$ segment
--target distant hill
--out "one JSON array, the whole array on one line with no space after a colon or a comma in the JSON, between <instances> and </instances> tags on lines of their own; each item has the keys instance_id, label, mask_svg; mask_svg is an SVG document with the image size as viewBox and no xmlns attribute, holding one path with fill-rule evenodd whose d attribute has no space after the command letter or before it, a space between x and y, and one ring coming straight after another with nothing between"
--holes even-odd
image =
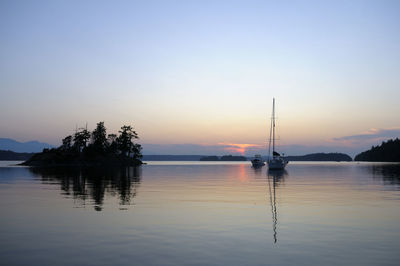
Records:
<instances>
[{"instance_id":1,"label":"distant hill","mask_svg":"<svg viewBox=\"0 0 400 266\"><path fill-rule=\"evenodd\" d=\"M352 161L352 159L349 155L341 153L315 153L313 154L309 154L301 156L289 156L285 157L286 160L293 161Z\"/></svg>"},{"instance_id":2,"label":"distant hill","mask_svg":"<svg viewBox=\"0 0 400 266\"><path fill-rule=\"evenodd\" d=\"M23 161L27 160L33 156L35 154L33 153L17 153L12 151L6 150L8 151L2 150L0 150L0 160L7 161Z\"/></svg>"},{"instance_id":3,"label":"distant hill","mask_svg":"<svg viewBox=\"0 0 400 266\"><path fill-rule=\"evenodd\" d=\"M200 155L143 155L142 160L147 161L246 161L253 158L247 158L243 156L236 156L228 155L220 156L212 155L214 156ZM284 157L290 161L352 161L352 159L349 155L341 153L316 153L314 154L309 154L301 156L290 156ZM264 161L268 159L267 156L263 156Z\"/></svg>"},{"instance_id":4,"label":"distant hill","mask_svg":"<svg viewBox=\"0 0 400 266\"><path fill-rule=\"evenodd\" d=\"M195 155L143 155L142 160L145 161L246 161L247 159L246 157L242 156L238 156L226 155L218 157L218 156Z\"/></svg>"},{"instance_id":5,"label":"distant hill","mask_svg":"<svg viewBox=\"0 0 400 266\"><path fill-rule=\"evenodd\" d=\"M202 157L201 156L200 161L247 161L247 158L243 156L235 156L229 155L225 155L220 157L216 156L208 156Z\"/></svg>"},{"instance_id":6,"label":"distant hill","mask_svg":"<svg viewBox=\"0 0 400 266\"><path fill-rule=\"evenodd\" d=\"M247 161L247 158L243 156L235 156L229 155L225 155L221 157L220 160L223 161Z\"/></svg>"},{"instance_id":7,"label":"distant hill","mask_svg":"<svg viewBox=\"0 0 400 266\"><path fill-rule=\"evenodd\" d=\"M359 154L355 157L355 161L360 161L383 162L400 162L400 141L397 137L395 140L391 139L385 142L385 141L379 146L374 146L369 150L363 152Z\"/></svg>"},{"instance_id":8,"label":"distant hill","mask_svg":"<svg viewBox=\"0 0 400 266\"><path fill-rule=\"evenodd\" d=\"M204 155L143 155L142 160L147 161L199 161L201 157L204 157Z\"/></svg>"},{"instance_id":9,"label":"distant hill","mask_svg":"<svg viewBox=\"0 0 400 266\"><path fill-rule=\"evenodd\" d=\"M204 156L206 157L202 157L201 156L200 161L219 161L219 157L217 156Z\"/></svg>"},{"instance_id":10,"label":"distant hill","mask_svg":"<svg viewBox=\"0 0 400 266\"><path fill-rule=\"evenodd\" d=\"M40 152L45 148L52 148L53 146L47 143L38 142L38 141L19 142L15 140L7 138L0 138L0 150L7 150L17 152L24 152L29 153L36 152Z\"/></svg>"}]
</instances>

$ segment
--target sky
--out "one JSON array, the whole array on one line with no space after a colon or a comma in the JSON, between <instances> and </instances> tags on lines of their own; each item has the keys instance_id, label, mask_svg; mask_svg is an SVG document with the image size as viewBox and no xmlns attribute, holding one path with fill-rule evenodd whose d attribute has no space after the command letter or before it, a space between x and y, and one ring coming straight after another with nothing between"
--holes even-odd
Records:
<instances>
[{"instance_id":1,"label":"sky","mask_svg":"<svg viewBox=\"0 0 400 266\"><path fill-rule=\"evenodd\" d=\"M129 1L1 1L0 5L0 137L23 141L36 140L58 145L63 137L74 132L77 127L94 128L97 122L104 121L109 133L116 132L123 124L133 125L139 135L145 154L221 154L232 153L245 154L264 153L268 138L273 96L276 100L278 143L280 151L294 155L311 152L347 152L353 155L389 138L400 136L400 18L400 1Z\"/></svg>"}]
</instances>

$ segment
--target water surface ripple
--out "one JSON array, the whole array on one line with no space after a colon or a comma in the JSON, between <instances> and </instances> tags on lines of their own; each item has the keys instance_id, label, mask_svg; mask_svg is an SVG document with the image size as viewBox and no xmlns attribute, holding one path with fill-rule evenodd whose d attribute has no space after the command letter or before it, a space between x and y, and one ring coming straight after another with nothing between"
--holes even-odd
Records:
<instances>
[{"instance_id":1,"label":"water surface ripple","mask_svg":"<svg viewBox=\"0 0 400 266\"><path fill-rule=\"evenodd\" d=\"M78 168L33 168L9 166L10 162L0 162L0 260L3 265L224 265L398 265L400 260L400 165L380 163L318 163L292 162L284 172L267 171L266 167L254 170L249 163L173 162L151 162L139 168L86 169Z\"/></svg>"}]
</instances>

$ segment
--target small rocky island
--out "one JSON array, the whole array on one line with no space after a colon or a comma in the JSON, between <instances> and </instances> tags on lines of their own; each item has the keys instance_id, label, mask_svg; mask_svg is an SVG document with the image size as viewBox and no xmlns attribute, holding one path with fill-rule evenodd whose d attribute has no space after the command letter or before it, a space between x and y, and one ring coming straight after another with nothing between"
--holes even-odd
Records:
<instances>
[{"instance_id":1,"label":"small rocky island","mask_svg":"<svg viewBox=\"0 0 400 266\"><path fill-rule=\"evenodd\" d=\"M135 143L134 140L139 139L138 134L134 131L132 126L122 126L118 136L114 134L107 135L106 129L103 122L98 122L96 128L91 132L86 128L82 128L76 131L74 135L70 135L64 138L60 147L51 149L45 149L40 153L34 155L22 164L29 166L124 166L135 166L143 164L141 160L142 156L141 152L142 148L140 144Z\"/></svg>"}]
</instances>

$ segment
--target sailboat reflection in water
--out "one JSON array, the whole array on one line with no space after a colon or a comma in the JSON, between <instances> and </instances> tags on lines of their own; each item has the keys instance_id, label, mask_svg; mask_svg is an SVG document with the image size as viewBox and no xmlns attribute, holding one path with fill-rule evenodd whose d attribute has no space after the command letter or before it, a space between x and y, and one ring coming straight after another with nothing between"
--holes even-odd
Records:
<instances>
[{"instance_id":1,"label":"sailboat reflection in water","mask_svg":"<svg viewBox=\"0 0 400 266\"><path fill-rule=\"evenodd\" d=\"M274 243L278 242L277 241L277 223L278 219L277 214L276 193L276 188L279 184L281 182L284 180L284 176L288 174L287 173L286 170L268 170L267 173L267 177L269 192L269 197L271 209L272 217L272 223L273 233Z\"/></svg>"}]
</instances>

